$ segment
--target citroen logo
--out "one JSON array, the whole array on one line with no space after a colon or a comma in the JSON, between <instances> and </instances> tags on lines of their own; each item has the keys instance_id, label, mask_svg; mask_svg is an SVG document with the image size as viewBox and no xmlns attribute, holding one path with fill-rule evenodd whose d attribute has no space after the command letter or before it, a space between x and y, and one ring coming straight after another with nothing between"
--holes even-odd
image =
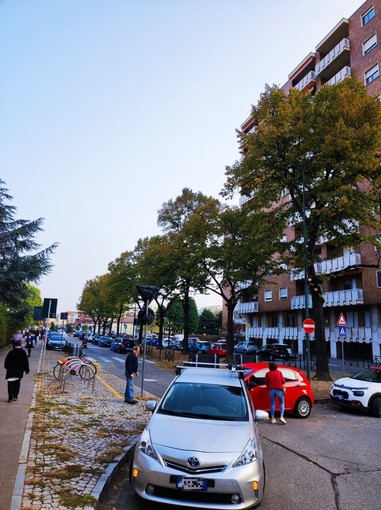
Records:
<instances>
[{"instance_id":1,"label":"citroen logo","mask_svg":"<svg viewBox=\"0 0 381 510\"><path fill-rule=\"evenodd\" d=\"M196 457L189 457L187 460L187 462L188 466L192 468L196 468L200 466L200 460Z\"/></svg>"}]
</instances>

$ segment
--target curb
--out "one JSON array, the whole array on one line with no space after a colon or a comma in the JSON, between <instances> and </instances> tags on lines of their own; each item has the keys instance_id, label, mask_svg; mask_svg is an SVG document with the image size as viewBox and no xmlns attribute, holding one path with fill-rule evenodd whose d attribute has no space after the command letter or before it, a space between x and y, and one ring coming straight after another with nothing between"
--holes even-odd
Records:
<instances>
[{"instance_id":1,"label":"curb","mask_svg":"<svg viewBox=\"0 0 381 510\"><path fill-rule=\"evenodd\" d=\"M82 510L98 510L103 497L106 490L110 484L111 484L121 468L128 462L132 459L133 452L135 445L135 441L132 446L130 445L125 448L125 453L120 455L115 458L115 462L111 463L106 470L105 474L102 474L99 480L93 490L91 494L97 501L94 507L87 505Z\"/></svg>"}]
</instances>

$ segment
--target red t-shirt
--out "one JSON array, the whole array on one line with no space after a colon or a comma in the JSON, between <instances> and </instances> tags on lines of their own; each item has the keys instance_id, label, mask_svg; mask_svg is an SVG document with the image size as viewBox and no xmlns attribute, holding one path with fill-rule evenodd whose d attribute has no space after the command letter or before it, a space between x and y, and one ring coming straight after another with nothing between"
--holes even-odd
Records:
<instances>
[{"instance_id":1,"label":"red t-shirt","mask_svg":"<svg viewBox=\"0 0 381 510\"><path fill-rule=\"evenodd\" d=\"M270 389L281 389L282 391L284 383L286 382L284 377L280 370L276 369L277 370L270 370L266 373L265 378L265 383L269 390Z\"/></svg>"}]
</instances>

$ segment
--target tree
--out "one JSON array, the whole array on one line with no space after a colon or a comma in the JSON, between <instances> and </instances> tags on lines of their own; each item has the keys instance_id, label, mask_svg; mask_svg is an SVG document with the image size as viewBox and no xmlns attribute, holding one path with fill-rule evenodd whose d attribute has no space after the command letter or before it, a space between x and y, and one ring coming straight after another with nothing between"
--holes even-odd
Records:
<instances>
[{"instance_id":1,"label":"tree","mask_svg":"<svg viewBox=\"0 0 381 510\"><path fill-rule=\"evenodd\" d=\"M123 315L130 307L134 297L136 282L136 265L133 253L127 251L123 253L108 265L108 269L110 276L110 286L111 298L115 305L117 324L117 336L119 335L120 329L120 322Z\"/></svg>"},{"instance_id":2,"label":"tree","mask_svg":"<svg viewBox=\"0 0 381 510\"><path fill-rule=\"evenodd\" d=\"M214 203L207 205L203 204L196 208L188 224L188 237L193 239L195 251L201 259L203 267L208 276L205 288L221 297L227 309L227 344L228 356L233 356L234 338L234 309L245 292L256 293L260 284L267 282L270 275L278 274L283 271L282 265L285 261L275 254L280 241L283 224L275 217L267 218L262 211L253 211L249 214L241 208Z\"/></svg>"},{"instance_id":3,"label":"tree","mask_svg":"<svg viewBox=\"0 0 381 510\"><path fill-rule=\"evenodd\" d=\"M173 246L169 243L167 236L155 236L148 238L140 239L137 244L134 251L135 255L136 265L135 269L139 284L146 285L159 286L160 290L154 299L157 306L156 314L159 326L159 347L162 347L162 339L164 328L164 321L166 314L167 307L178 294L176 283L176 275L173 269L173 260L175 255L173 250Z\"/></svg>"},{"instance_id":4,"label":"tree","mask_svg":"<svg viewBox=\"0 0 381 510\"><path fill-rule=\"evenodd\" d=\"M29 294L28 284L32 282L38 282L41 277L49 272L51 268L50 257L56 248L56 243L45 249L39 251L40 245L34 241L35 235L42 230L43 218L32 221L15 219L16 207L7 204L12 198L5 187L5 183L0 179L0 303L16 309L28 298Z\"/></svg>"},{"instance_id":5,"label":"tree","mask_svg":"<svg viewBox=\"0 0 381 510\"><path fill-rule=\"evenodd\" d=\"M198 332L202 334L218 335L221 327L221 314L217 315L210 310L204 309L199 317L199 323Z\"/></svg>"},{"instance_id":6,"label":"tree","mask_svg":"<svg viewBox=\"0 0 381 510\"><path fill-rule=\"evenodd\" d=\"M321 237L329 240L332 249L354 246L362 242L372 242L377 248L373 267L378 267L380 248L380 224L375 212L379 213L380 199L381 110L379 98L369 97L364 86L353 79L347 79L334 86L324 85L313 97L293 89L287 94L277 87L267 88L252 111L252 116L259 123L254 134L238 133L243 156L242 160L231 167L227 167L225 191L227 195L238 189L241 194L253 198L247 204L252 208L264 211L269 218L278 217L286 227L290 222L299 226L299 237L304 238L302 243L297 239L283 243L282 254L289 257L294 267L307 270L306 276L312 300L310 313L316 324L315 336L317 360L316 376L321 379L330 379L324 336L322 280L315 270L317 240Z\"/></svg>"},{"instance_id":7,"label":"tree","mask_svg":"<svg viewBox=\"0 0 381 510\"><path fill-rule=\"evenodd\" d=\"M109 322L113 320L115 313L115 304L113 301L110 289L110 274L104 274L86 282L79 302L76 309L80 310L91 317L94 323L94 329L98 328L98 332L102 328L102 333L105 334L106 327Z\"/></svg>"},{"instance_id":8,"label":"tree","mask_svg":"<svg viewBox=\"0 0 381 510\"><path fill-rule=\"evenodd\" d=\"M173 273L176 277L176 285L182 296L184 312L184 347L186 351L188 347L187 342L189 334L189 324L190 294L191 290L202 292L205 290L205 285L207 280L207 276L201 264L200 258L193 248L191 240L187 235L187 230L186 226L195 208L202 204L215 200L207 197L200 192L195 193L188 188L184 188L181 195L174 200L170 200L162 205L158 215L158 225L162 227L164 231L168 233L168 239L173 248L172 252L174 256L172 269Z\"/></svg>"}]
</instances>

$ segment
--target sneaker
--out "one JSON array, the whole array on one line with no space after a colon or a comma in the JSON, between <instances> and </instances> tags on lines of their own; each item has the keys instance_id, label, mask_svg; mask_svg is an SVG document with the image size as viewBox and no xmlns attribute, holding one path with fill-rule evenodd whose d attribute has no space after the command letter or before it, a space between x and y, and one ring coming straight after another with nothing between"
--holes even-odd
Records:
<instances>
[{"instance_id":1,"label":"sneaker","mask_svg":"<svg viewBox=\"0 0 381 510\"><path fill-rule=\"evenodd\" d=\"M285 417L280 417L279 421L283 424L286 424L287 423L285 419L283 418Z\"/></svg>"},{"instance_id":2,"label":"sneaker","mask_svg":"<svg viewBox=\"0 0 381 510\"><path fill-rule=\"evenodd\" d=\"M131 404L137 404L137 401L135 400L131 400L133 401L129 401L126 403Z\"/></svg>"},{"instance_id":3,"label":"sneaker","mask_svg":"<svg viewBox=\"0 0 381 510\"><path fill-rule=\"evenodd\" d=\"M271 423L274 424L276 423L276 421L275 417L272 417L270 420Z\"/></svg>"}]
</instances>

